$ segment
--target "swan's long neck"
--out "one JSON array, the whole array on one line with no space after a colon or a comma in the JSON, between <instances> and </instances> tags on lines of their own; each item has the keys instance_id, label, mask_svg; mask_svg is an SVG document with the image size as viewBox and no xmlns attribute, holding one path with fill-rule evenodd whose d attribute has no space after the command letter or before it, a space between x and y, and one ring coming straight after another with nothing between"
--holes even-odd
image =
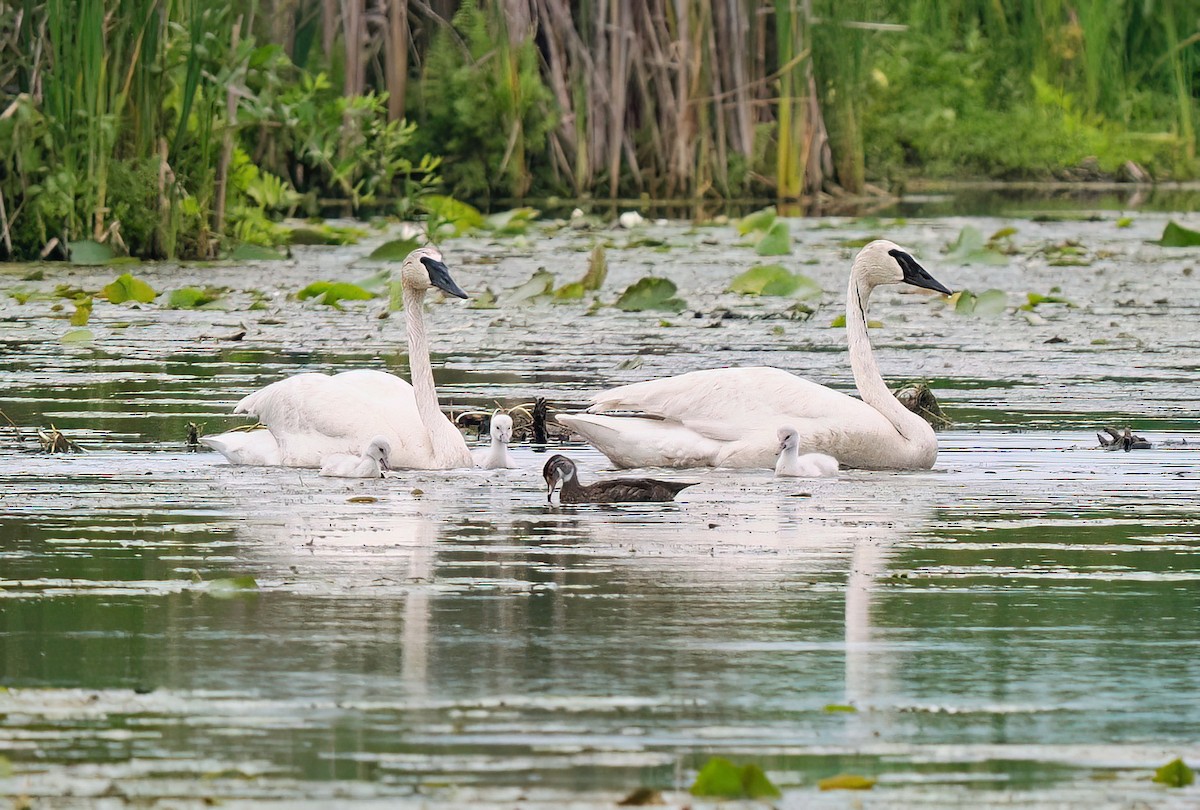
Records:
<instances>
[{"instance_id":1,"label":"swan's long neck","mask_svg":"<svg viewBox=\"0 0 1200 810\"><path fill-rule=\"evenodd\" d=\"M936 453L936 436L924 419L905 408L889 390L877 366L868 334L868 305L873 286L863 276L863 267L857 262L851 272L847 297L846 322L850 361L856 385L862 400L889 420L905 443L914 446L914 450L927 452L930 445Z\"/></svg>"},{"instance_id":2,"label":"swan's long neck","mask_svg":"<svg viewBox=\"0 0 1200 810\"><path fill-rule=\"evenodd\" d=\"M410 375L417 410L430 441L434 457L440 461L453 459L456 447L455 439L462 443L461 435L441 412L437 397L423 315L424 291L404 286L403 294L409 354Z\"/></svg>"},{"instance_id":3,"label":"swan's long neck","mask_svg":"<svg viewBox=\"0 0 1200 810\"><path fill-rule=\"evenodd\" d=\"M507 443L503 442L499 437L493 435L487 458L487 463L489 466L502 465L507 463Z\"/></svg>"}]
</instances>

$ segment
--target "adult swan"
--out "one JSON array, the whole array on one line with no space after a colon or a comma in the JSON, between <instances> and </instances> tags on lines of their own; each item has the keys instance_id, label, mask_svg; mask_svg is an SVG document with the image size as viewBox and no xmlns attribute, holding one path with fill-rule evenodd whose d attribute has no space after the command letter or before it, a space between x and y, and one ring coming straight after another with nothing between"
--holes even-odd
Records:
<instances>
[{"instance_id":1,"label":"adult swan","mask_svg":"<svg viewBox=\"0 0 1200 810\"><path fill-rule=\"evenodd\" d=\"M234 463L319 468L324 458L332 454L357 453L374 437L381 436L391 445L388 459L390 468L441 469L473 466L473 460L463 436L440 409L435 388L423 318L423 302L426 291L433 286L459 298L468 297L451 277L438 250L428 247L413 250L402 263L401 274L412 384L394 375L374 370L355 370L333 375L303 373L275 382L245 397L236 406L235 413L255 414L268 431L234 432L201 439Z\"/></svg>"},{"instance_id":2,"label":"adult swan","mask_svg":"<svg viewBox=\"0 0 1200 810\"><path fill-rule=\"evenodd\" d=\"M867 306L872 289L880 285L904 283L945 293L951 293L908 254L891 241L875 240L862 249L851 267L846 310L850 362L861 401L776 368L759 367L706 370L618 387L593 396L587 414L561 415L557 419L585 438L619 467L774 467L779 445L777 430L788 424L799 432L799 453L828 453L846 467L865 469L927 469L933 465L937 452L936 435L921 417L909 411L891 394L876 365L868 335ZM610 411L633 412L624 416L591 415Z\"/></svg>"}]
</instances>

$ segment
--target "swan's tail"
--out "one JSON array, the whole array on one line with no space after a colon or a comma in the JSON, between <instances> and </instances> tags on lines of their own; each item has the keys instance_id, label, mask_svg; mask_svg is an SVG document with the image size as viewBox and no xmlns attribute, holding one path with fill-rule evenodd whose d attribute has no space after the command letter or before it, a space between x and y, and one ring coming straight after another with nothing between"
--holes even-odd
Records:
<instances>
[{"instance_id":1,"label":"swan's tail","mask_svg":"<svg viewBox=\"0 0 1200 810\"><path fill-rule=\"evenodd\" d=\"M587 414L558 414L555 419L582 437L610 459L616 466L625 468L662 466L681 467L695 467L712 466L722 444L674 422L642 417L621 417Z\"/></svg>"},{"instance_id":2,"label":"swan's tail","mask_svg":"<svg viewBox=\"0 0 1200 810\"><path fill-rule=\"evenodd\" d=\"M222 454L231 464L261 466L276 466L281 464L281 454L275 438L268 430L234 431L214 436L202 436L198 441Z\"/></svg>"}]
</instances>

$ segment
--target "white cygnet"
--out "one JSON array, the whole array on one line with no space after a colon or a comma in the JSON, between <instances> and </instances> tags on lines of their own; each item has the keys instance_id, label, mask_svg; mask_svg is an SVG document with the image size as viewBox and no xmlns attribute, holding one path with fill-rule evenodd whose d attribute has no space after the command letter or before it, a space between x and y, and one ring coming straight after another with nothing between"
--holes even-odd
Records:
<instances>
[{"instance_id":1,"label":"white cygnet","mask_svg":"<svg viewBox=\"0 0 1200 810\"><path fill-rule=\"evenodd\" d=\"M320 472L322 476L350 478L381 478L384 470L389 469L388 460L390 445L386 437L376 436L368 442L360 455L344 454L336 454L328 456L324 459Z\"/></svg>"},{"instance_id":2,"label":"white cygnet","mask_svg":"<svg viewBox=\"0 0 1200 810\"><path fill-rule=\"evenodd\" d=\"M486 469L516 468L518 466L507 449L512 438L513 430L513 421L510 415L499 413L494 413L491 419L491 443L489 447L476 449L472 453L476 466Z\"/></svg>"},{"instance_id":3,"label":"white cygnet","mask_svg":"<svg viewBox=\"0 0 1200 810\"><path fill-rule=\"evenodd\" d=\"M839 468L838 461L830 455L818 453L799 454L799 435L795 428L785 426L780 428L777 434L780 442L780 454L775 470L776 477L835 477Z\"/></svg>"}]
</instances>

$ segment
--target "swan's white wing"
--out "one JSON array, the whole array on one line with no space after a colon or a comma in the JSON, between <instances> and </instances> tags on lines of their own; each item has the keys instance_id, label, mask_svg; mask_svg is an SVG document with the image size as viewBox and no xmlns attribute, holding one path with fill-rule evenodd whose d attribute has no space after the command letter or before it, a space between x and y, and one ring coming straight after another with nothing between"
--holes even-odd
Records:
<instances>
[{"instance_id":1,"label":"swan's white wing","mask_svg":"<svg viewBox=\"0 0 1200 810\"><path fill-rule=\"evenodd\" d=\"M199 442L219 452L232 464L259 466L276 466L281 464L281 456L278 444L269 430L260 429L251 431L234 431L214 436L200 437Z\"/></svg>"}]
</instances>

